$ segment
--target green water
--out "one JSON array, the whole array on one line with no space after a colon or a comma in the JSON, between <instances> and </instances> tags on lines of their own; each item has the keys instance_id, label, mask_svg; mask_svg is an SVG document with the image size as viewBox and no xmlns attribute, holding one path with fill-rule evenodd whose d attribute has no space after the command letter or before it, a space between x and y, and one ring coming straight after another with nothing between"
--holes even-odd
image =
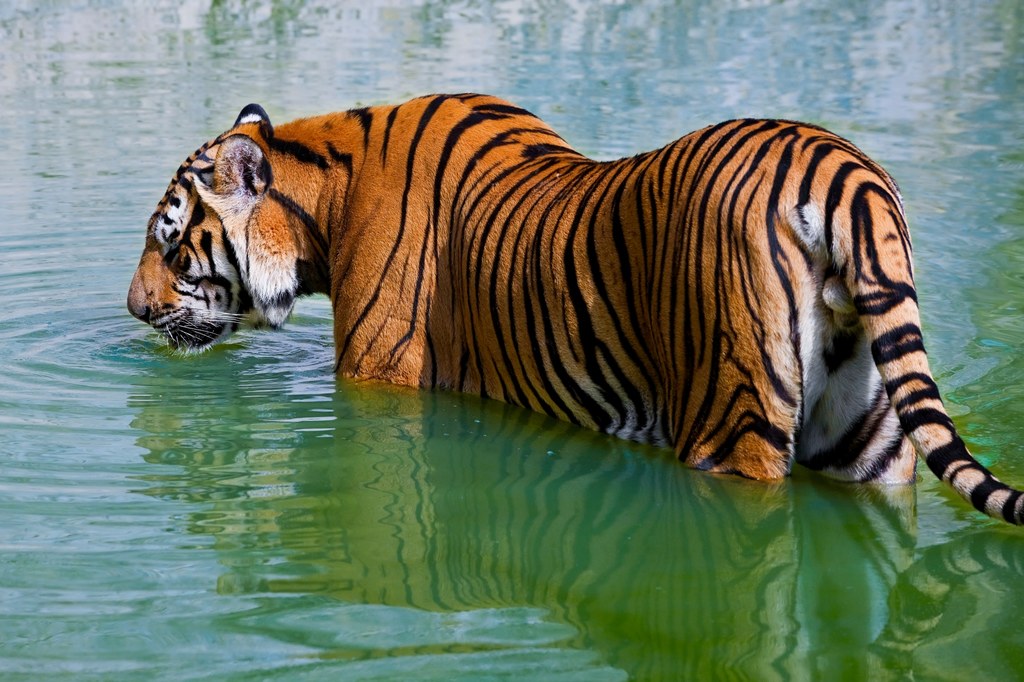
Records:
<instances>
[{"instance_id":1,"label":"green water","mask_svg":"<svg viewBox=\"0 0 1024 682\"><path fill-rule=\"evenodd\" d=\"M123 308L148 217L180 161L203 141L228 127L243 104L257 100L278 120L438 91L482 91L502 95L540 114L578 148L604 159L649 149L715 120L750 115L808 119L848 136L893 172L903 189L915 237L918 279L932 364L959 428L973 450L1004 479L1024 486L1024 5L1006 1L580 3L486 2L328 4L191 0L135 2L6 0L0 7L0 617L0 679L654 680L697 679L1018 679L1024 676L1024 533L983 518L924 474L914 489L874 490L832 484L801 470L780 485L766 485L686 471L665 452L627 444L478 398L336 381L331 374L330 307L324 299L305 300L284 332L247 332L203 356L176 356Z\"/></svg>"}]
</instances>

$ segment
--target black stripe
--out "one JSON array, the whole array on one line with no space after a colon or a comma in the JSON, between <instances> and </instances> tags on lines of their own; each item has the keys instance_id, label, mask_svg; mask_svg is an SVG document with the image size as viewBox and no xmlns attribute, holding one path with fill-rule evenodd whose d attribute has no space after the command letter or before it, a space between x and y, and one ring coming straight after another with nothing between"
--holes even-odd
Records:
<instances>
[{"instance_id":1,"label":"black stripe","mask_svg":"<svg viewBox=\"0 0 1024 682\"><path fill-rule=\"evenodd\" d=\"M833 242L833 224L835 212L839 206L845 189L845 183L848 176L856 170L863 167L857 163L850 160L840 165L833 175L826 197L824 219L825 243L830 249Z\"/></svg>"},{"instance_id":2,"label":"black stripe","mask_svg":"<svg viewBox=\"0 0 1024 682\"><path fill-rule=\"evenodd\" d=\"M901 326L880 335L871 344L872 355L877 365L885 364L916 351L925 351L920 328L915 323L907 323Z\"/></svg>"},{"instance_id":3,"label":"black stripe","mask_svg":"<svg viewBox=\"0 0 1024 682\"><path fill-rule=\"evenodd\" d=\"M919 409L900 412L898 414L900 422L905 432L909 434L923 426L930 425L938 425L943 427L951 432L955 432L955 428L949 416L943 410L934 408L919 408Z\"/></svg>"},{"instance_id":4,"label":"black stripe","mask_svg":"<svg viewBox=\"0 0 1024 682\"><path fill-rule=\"evenodd\" d=\"M275 188L271 188L268 192L269 196L298 218L309 232L319 235L319 230L315 218L311 215L292 198L284 194Z\"/></svg>"},{"instance_id":5,"label":"black stripe","mask_svg":"<svg viewBox=\"0 0 1024 682\"><path fill-rule=\"evenodd\" d=\"M895 406L898 411L902 411L922 401L931 399L936 400L942 400L937 387L933 382L931 384L922 389L917 390L912 392L898 402Z\"/></svg>"},{"instance_id":6,"label":"black stripe","mask_svg":"<svg viewBox=\"0 0 1024 682\"><path fill-rule=\"evenodd\" d=\"M308 147L300 142L293 140L284 140L277 137L266 140L270 149L276 152L288 155L303 163L313 164L324 170L329 169L329 164L326 158L321 154Z\"/></svg>"},{"instance_id":7,"label":"black stripe","mask_svg":"<svg viewBox=\"0 0 1024 682\"><path fill-rule=\"evenodd\" d=\"M782 130L764 143L763 147L766 151L777 142L781 142L786 137L791 137L778 159L773 183L766 207L766 228L773 263L778 281L786 295L789 317L790 337L799 368L799 375L802 375L802 362L800 358L800 338L796 296L792 282L787 272L789 261L779 241L776 222L780 214L778 207L781 194L786 182L792 162L793 150L800 134L796 128ZM777 373L773 361L766 348L762 346L761 351L765 370L769 377L776 393L787 405L794 406L798 403L797 399L788 392ZM757 166L763 165L758 161Z\"/></svg>"},{"instance_id":8,"label":"black stripe","mask_svg":"<svg viewBox=\"0 0 1024 682\"><path fill-rule=\"evenodd\" d=\"M688 251L698 254L704 253L705 225L709 224L708 207L711 197L726 193L732 195L730 206L730 221L739 197L747 183L754 177L754 171L763 167L763 160L774 145L787 137L791 138L783 150L773 182L765 211L766 230L771 247L773 263L781 284L786 292L789 305L790 334L795 346L799 347L799 336L795 326L795 300L792 285L785 273L783 262L787 258L781 252L774 226L777 201L791 161L791 153L797 134L793 128L786 128L773 134L759 145L756 152L749 156L748 172L737 182L735 173L727 184L725 193L721 191L718 179L732 159L745 150L748 142L756 136L779 128L777 122L757 122L757 127L746 135L722 156L718 153L721 146L717 145L708 153L718 159L718 163L707 179L701 178L706 184L694 220L702 229L696 230L696 241ZM704 284L704 257L695 257L693 281L698 283L696 291L696 310L698 321L698 338L702 341L694 364L689 364L690 371L696 373L696 368L704 364L708 332L705 310L709 310L714 317L710 326L710 350L707 370L707 386L694 420L695 424L705 424L711 413L720 379L723 339L721 317L727 313L728 303L722 300L725 259L722 250L723 221L720 204L718 220L720 226L715 243L713 302L707 305L703 300ZM762 362L761 368L777 396L788 405L796 405L797 401L788 391L775 370L773 360L763 346L760 350ZM692 429L683 449L689 449L697 436L698 429ZM697 171L711 167L710 159L705 159Z\"/></svg>"},{"instance_id":9,"label":"black stripe","mask_svg":"<svg viewBox=\"0 0 1024 682\"><path fill-rule=\"evenodd\" d=\"M329 141L327 145L328 152L333 163L340 163L345 166L351 176L353 169L352 155L349 153L341 152Z\"/></svg>"},{"instance_id":10,"label":"black stripe","mask_svg":"<svg viewBox=\"0 0 1024 682\"><path fill-rule=\"evenodd\" d=\"M859 482L869 482L877 479L886 471L894 460L900 455L905 437L903 433L899 432L885 449L881 456L877 457L871 465L858 479Z\"/></svg>"},{"instance_id":11,"label":"black stripe","mask_svg":"<svg viewBox=\"0 0 1024 682\"><path fill-rule=\"evenodd\" d=\"M621 199L627 183L632 177L635 166L643 157L634 157L618 165L614 174L610 173L612 167L601 167L610 178L600 196L595 199L585 243L589 271L599 299L604 302L607 314L612 321L617 345L626 355L630 363L646 377L650 395L653 384L646 370L650 360L638 353L638 349L626 336L627 327L616 311L606 279L602 272L602 263L619 264L619 276L611 278L613 282L624 287L626 304L635 313L636 306L631 306L632 277L629 261L630 254L624 239L621 219ZM648 417L642 394L625 373L621 363L616 361L616 354L603 339L598 346L605 356L605 363L614 375L628 402L618 408L620 417L616 430L625 426L624 420L631 406L636 409L638 424L645 423ZM610 214L613 242L616 247L612 253L598 254L596 234L601 225L598 220ZM608 392L618 396L608 385ZM611 205L604 210L610 196ZM638 334L640 327L632 326ZM575 285L570 279L570 286Z\"/></svg>"},{"instance_id":12,"label":"black stripe","mask_svg":"<svg viewBox=\"0 0 1024 682\"><path fill-rule=\"evenodd\" d=\"M473 270L476 275L475 289L477 293L485 290L481 279L489 267L489 283L486 289L489 293L488 310L495 337L509 341L509 343L499 343L502 365L509 375L513 395L512 402L526 406L530 405L521 382L516 379L515 362L518 358L514 358L510 352L517 344L514 310L509 309L510 331L505 333L499 313L498 296L503 289L511 296L513 289L511 282L498 282L500 268L493 264L485 262L483 257L492 232L497 224L498 216L504 208L509 210L508 218L502 221L495 237L495 260L500 261L508 233L514 222L514 216L530 196L530 191L521 192L518 200L510 206L508 201L522 188L537 181L537 175L526 175L514 184L496 201L480 232ZM526 218L517 221L521 229L515 230L517 237L521 237ZM521 360L518 364L519 374L525 374Z\"/></svg>"},{"instance_id":13,"label":"black stripe","mask_svg":"<svg viewBox=\"0 0 1024 682\"><path fill-rule=\"evenodd\" d=\"M853 243L851 250L855 275L858 281L872 283L890 293L876 294L860 301L866 304L865 313L881 314L909 297L916 301L916 294L912 284L894 280L883 270L887 259L881 258L876 247L875 225L872 216L872 210L878 201L871 201L871 195L875 195L877 199L892 207L897 204L886 188L868 180L859 184L850 202L851 232ZM904 240L905 257L909 263L909 239L905 236L906 228L891 209L888 213L891 223L889 227L896 230ZM901 268L899 273L909 278L911 273L905 268Z\"/></svg>"},{"instance_id":14,"label":"black stripe","mask_svg":"<svg viewBox=\"0 0 1024 682\"><path fill-rule=\"evenodd\" d=\"M1011 523L1020 524L1024 523L1024 519L1023 519L1015 515L1015 509L1018 501L1024 493L1017 490L1013 490L1006 501L1003 506L1002 513L1005 520Z\"/></svg>"},{"instance_id":15,"label":"black stripe","mask_svg":"<svg viewBox=\"0 0 1024 682\"><path fill-rule=\"evenodd\" d=\"M629 323L624 327L617 314L615 318L616 326L624 348L631 361L638 369L646 388L645 394L649 396L657 395L660 378L656 376L654 353L649 342L648 326L641 321L640 316L642 307L632 303L640 300L640 294L634 290L634 283L637 279L633 272L629 247L625 237L627 227L623 223L624 198L627 182L622 180L613 198L611 210L613 242L620 267ZM639 259L642 264L646 262L646 246L644 236L646 225L641 206L638 202L634 217L635 223L628 226L630 231L634 230L639 233L641 243ZM642 197L641 182L655 156L636 157L638 162L643 161L643 169L635 169L628 180L632 181L631 190L638 198ZM637 406L637 426L647 428L656 422L656 415L647 415L645 401L639 396L634 399ZM632 330L633 340L625 339L625 329Z\"/></svg>"},{"instance_id":16,"label":"black stripe","mask_svg":"<svg viewBox=\"0 0 1024 682\"><path fill-rule=\"evenodd\" d=\"M854 297L854 304L859 314L864 315L880 315L888 312L908 299L917 302L917 292L913 286L902 282L898 282L888 286L885 290L868 294L859 294Z\"/></svg>"},{"instance_id":17,"label":"black stripe","mask_svg":"<svg viewBox=\"0 0 1024 682\"><path fill-rule=\"evenodd\" d=\"M506 292L505 303L510 313L508 338L513 347L518 344L521 334L514 311L516 292L522 295L522 307L527 329L526 336L532 357L537 365L539 387L525 381L525 388L532 392L544 413L568 420L571 413L553 386L548 372L544 371L541 341L537 336L534 310L533 283L530 278L532 261L529 256L533 242L523 246L523 237L532 237L534 230L517 229L511 249L513 266L508 274L509 280L503 288ZM533 197L533 202L525 209L525 213L519 221L519 225L536 227L538 221L532 218L534 211L551 205L550 197L545 191L529 191L542 185L553 173L557 175L560 164L550 161L538 165L537 170L531 174L532 187L522 194L519 200L511 207L507 224L526 202L528 197ZM517 353L515 359L520 373L526 376L524 354ZM492 266L491 291L498 292L497 276L498 268ZM518 289L512 279L516 274L517 265L521 274L522 287ZM513 361L508 356L503 343L501 349L507 366ZM496 307L496 296L492 295L492 316ZM500 237L499 244L505 241L504 234ZM508 203L503 200L500 204Z\"/></svg>"},{"instance_id":18,"label":"black stripe","mask_svg":"<svg viewBox=\"0 0 1024 682\"><path fill-rule=\"evenodd\" d=\"M887 411L881 403L885 395L880 386L866 409L846 430L833 446L815 454L801 463L814 470L820 470L827 467L844 468L849 467L861 454L877 433L884 421Z\"/></svg>"},{"instance_id":19,"label":"black stripe","mask_svg":"<svg viewBox=\"0 0 1024 682\"><path fill-rule=\"evenodd\" d=\"M435 228L439 220L439 216L442 210L441 201L441 196L444 183L444 179L452 153L458 145L463 135L472 128L484 122L493 120L497 117L493 114L488 114L473 112L464 118L451 129L446 138L436 167L434 171L433 204L432 221ZM465 185L459 184L456 189L460 189ZM455 196L453 203L459 199Z\"/></svg>"},{"instance_id":20,"label":"black stripe","mask_svg":"<svg viewBox=\"0 0 1024 682\"><path fill-rule=\"evenodd\" d=\"M933 378L928 374L917 372L911 372L902 375L885 383L885 388L891 399L897 391L907 384L913 381L918 381L928 385L934 384Z\"/></svg>"},{"instance_id":21,"label":"black stripe","mask_svg":"<svg viewBox=\"0 0 1024 682\"><path fill-rule=\"evenodd\" d=\"M504 287L499 287L498 278L499 267L491 267L490 286L493 320L496 324L500 322L496 314L499 288L505 290L505 304L509 312L509 332L506 338L511 339L511 344L501 344L500 348L507 368L511 373L516 370L525 377L526 370L523 358L526 353L515 353L515 357L510 357L506 345L516 346L520 337L515 310L515 293L521 293L523 314L529 331L526 336L531 356L538 366L539 383L543 385L543 390L527 380L521 384L512 376L514 387L520 395L527 390L535 397L541 412L551 416L566 419L570 413L560 399L553 400L548 396L555 392L543 367L543 352L535 332L536 325L531 325L534 314L534 299L530 294L531 285L527 280L529 262L522 250L522 240L531 230L522 228L515 229L511 249L514 258ZM521 209L525 214L517 221L519 225L537 225L536 221L529 222L536 209L545 205L546 194L541 191L531 191L551 177L552 168L558 169L558 165L550 161L540 166L529 178L531 183L511 207L500 236L496 261L501 261L501 254L507 241L506 228ZM517 290L512 280L516 274L516 265L522 275L522 286ZM556 403L560 403L561 415L555 412ZM505 205L507 200L502 200L497 206ZM527 207L527 199L533 200Z\"/></svg>"},{"instance_id":22,"label":"black stripe","mask_svg":"<svg viewBox=\"0 0 1024 682\"><path fill-rule=\"evenodd\" d=\"M415 156L427 126L440 107L449 98L439 95L428 104L421 117L411 142L406 169L406 179L401 208L400 229L396 244L396 249L402 239L402 235L405 231L408 213L408 200L413 185ZM418 321L418 317L428 243L431 238L436 239L436 231L429 221L437 217L428 218L428 223L420 249L418 264L415 270L416 282L414 286L413 297L408 330L393 346L390 353L391 357L395 358L413 337ZM392 254L397 253L393 249Z\"/></svg>"},{"instance_id":23,"label":"black stripe","mask_svg":"<svg viewBox=\"0 0 1024 682\"><path fill-rule=\"evenodd\" d=\"M711 455L696 463L695 468L702 470L712 469L728 459L734 453L739 442L746 435L751 434L756 436L780 453L788 452L790 444L789 434L767 421L760 415L747 411L737 416L736 422L742 425L738 427L732 427L724 441L719 445ZM743 472L730 470L730 473L742 474Z\"/></svg>"},{"instance_id":24,"label":"black stripe","mask_svg":"<svg viewBox=\"0 0 1024 682\"><path fill-rule=\"evenodd\" d=\"M220 275L213 274L208 276L190 277L183 277L181 281L193 287L198 287L204 283L208 283L221 288L228 292L230 302L230 281L226 278ZM190 297L196 300L203 300L209 308L209 297L207 293L201 289L198 296L195 292L187 292L176 287L174 288L179 293Z\"/></svg>"},{"instance_id":25,"label":"black stripe","mask_svg":"<svg viewBox=\"0 0 1024 682\"><path fill-rule=\"evenodd\" d=\"M971 502L979 511L986 512L986 504L991 494L998 491L1008 488L999 481L995 479L992 475L979 465L979 470L985 475L985 479L974 488L971 492Z\"/></svg>"},{"instance_id":26,"label":"black stripe","mask_svg":"<svg viewBox=\"0 0 1024 682\"><path fill-rule=\"evenodd\" d=\"M549 132L538 128L517 128L506 130L496 135L478 149L467 162L458 181L453 185L460 188L466 187L469 183L469 178L482 160L491 152L504 146L514 144L516 136L523 134L544 134ZM472 214L476 207L484 198L489 187L498 185L504 178L513 173L516 167L503 169L497 176L485 179L486 185L481 192L468 191L463 193L464 198L450 202L451 206L449 217L450 224L455 224L457 213L468 216ZM464 205L464 201L471 201L468 207Z\"/></svg>"},{"instance_id":27,"label":"black stripe","mask_svg":"<svg viewBox=\"0 0 1024 682\"><path fill-rule=\"evenodd\" d=\"M206 212L202 202L196 202L191 213L187 228L191 228L203 222L206 217Z\"/></svg>"},{"instance_id":28,"label":"black stripe","mask_svg":"<svg viewBox=\"0 0 1024 682\"><path fill-rule=\"evenodd\" d=\"M531 160L543 156L551 154L570 154L577 155L577 151L565 146L546 143L538 143L525 146L521 154L524 160Z\"/></svg>"},{"instance_id":29,"label":"black stripe","mask_svg":"<svg viewBox=\"0 0 1024 682\"><path fill-rule=\"evenodd\" d=\"M177 257L180 250L182 246L182 241L177 242L164 254L163 259L166 265L170 266Z\"/></svg>"},{"instance_id":30,"label":"black stripe","mask_svg":"<svg viewBox=\"0 0 1024 682\"><path fill-rule=\"evenodd\" d=\"M933 450L926 455L926 463L934 474L941 480L950 466L957 462L976 463L967 451L965 445L957 435L950 442ZM904 428L905 434L909 432Z\"/></svg>"},{"instance_id":31,"label":"black stripe","mask_svg":"<svg viewBox=\"0 0 1024 682\"><path fill-rule=\"evenodd\" d=\"M523 116L536 118L532 113L525 109L507 104L487 103L479 105L473 107L473 111L478 112L482 112L502 115L506 117L511 116Z\"/></svg>"},{"instance_id":32,"label":"black stripe","mask_svg":"<svg viewBox=\"0 0 1024 682\"><path fill-rule=\"evenodd\" d=\"M514 168L506 168L495 177L491 177L486 170L470 189L462 192L456 200L450 202L449 224L454 226L461 223L467 226L476 226L482 221L473 217L478 206L488 195L488 190L497 185L513 172ZM515 128L499 133L477 150L465 165L461 177L453 185L462 189L470 186L469 178L482 160L491 152L513 143L513 137L521 133L546 132L540 129L522 128ZM469 334L469 343L473 346L469 354L475 361L476 368L481 384L481 394L488 397L479 349L476 342L476 334ZM469 287L464 293L470 305L479 308L479 301L471 299L479 290L481 271L478 267L470 270L475 273L476 281L474 287ZM462 248L451 250L451 265L453 272L459 263L469 257L469 254L462 255ZM479 231L474 231L465 250L472 252L473 244L477 240ZM467 375L465 371L459 378L459 386L464 384ZM549 202L549 212L556 202Z\"/></svg>"},{"instance_id":33,"label":"black stripe","mask_svg":"<svg viewBox=\"0 0 1024 682\"><path fill-rule=\"evenodd\" d=\"M824 143L816 147L809 162L804 172L798 195L797 206L803 206L809 203L812 184L821 161L836 149L835 145ZM831 247L831 243L826 246Z\"/></svg>"},{"instance_id":34,"label":"black stripe","mask_svg":"<svg viewBox=\"0 0 1024 682\"><path fill-rule=\"evenodd\" d=\"M398 111L398 107L393 107L389 113L387 118L380 154L381 164L386 163L391 133L395 123Z\"/></svg>"},{"instance_id":35,"label":"black stripe","mask_svg":"<svg viewBox=\"0 0 1024 682\"><path fill-rule=\"evenodd\" d=\"M608 179L609 169L621 172L622 166L596 166L588 176L589 183L584 191L593 201L580 201L570 221L565 238L565 247L559 259L563 265L568 297L577 322L578 348L582 351L587 376L594 382L604 403L621 419L626 409L621 396L611 390L598 357L598 352L603 350L606 356L607 350L596 331L590 308L579 286L581 280L575 255L576 243L587 211L591 211L591 219L582 231L584 244L593 241L594 221L614 179ZM608 431L615 416L603 405L591 414L599 430ZM600 186L601 195L595 199L594 195ZM593 273L596 286L597 273Z\"/></svg>"},{"instance_id":36,"label":"black stripe","mask_svg":"<svg viewBox=\"0 0 1024 682\"><path fill-rule=\"evenodd\" d=\"M200 247L206 258L211 274L217 274L216 270L216 266L212 249L212 233L208 231L203 231L200 238Z\"/></svg>"},{"instance_id":37,"label":"black stripe","mask_svg":"<svg viewBox=\"0 0 1024 682\"><path fill-rule=\"evenodd\" d=\"M539 319L542 330L537 332L538 316L532 314L535 300L541 302L541 306L546 308L549 300L558 294L545 289L543 272L552 270L553 264L542 261L542 243L546 236L544 232L545 227L552 226L548 243L550 257L554 258L554 240L558 226L563 225L569 202L548 201L542 214L536 222L536 227L526 255L532 276L526 289L530 294L530 313L527 317L528 335L535 340L532 345L536 357L540 359L546 356L555 377L550 377L548 372L541 372L544 388L550 401L567 415L570 421L581 423L580 417L569 408L554 385L555 379L588 416L599 412L598 404L583 390L576 378L566 370L567 362L563 360L562 350L552 341L555 337L554 322L551 315L542 310ZM579 171L567 177L563 186L564 191L574 193L587 178L587 172ZM575 348L571 343L567 350L575 355ZM568 323L562 315L563 326ZM571 338L566 330L566 338Z\"/></svg>"},{"instance_id":38,"label":"black stripe","mask_svg":"<svg viewBox=\"0 0 1024 682\"><path fill-rule=\"evenodd\" d=\"M299 219L305 229L305 233L315 244L318 260L329 258L329 245L327 239L320 229L316 219L293 199L274 188L267 191L269 196L293 215Z\"/></svg>"},{"instance_id":39,"label":"black stripe","mask_svg":"<svg viewBox=\"0 0 1024 682\"><path fill-rule=\"evenodd\" d=\"M291 306L295 298L295 293L291 291L281 291L269 299L263 302L269 307L282 308L287 308Z\"/></svg>"},{"instance_id":40,"label":"black stripe","mask_svg":"<svg viewBox=\"0 0 1024 682\"><path fill-rule=\"evenodd\" d=\"M369 109L364 107L351 110L347 112L350 116L356 117L363 131L363 143L364 149L369 146L369 140L372 123L373 114Z\"/></svg>"},{"instance_id":41,"label":"black stripe","mask_svg":"<svg viewBox=\"0 0 1024 682\"><path fill-rule=\"evenodd\" d=\"M533 387L548 413L561 412L562 418L581 423L580 415L569 408L555 384L556 379L578 402L585 405L587 398L583 392L563 370L564 361L553 339L554 327L547 319L548 298L545 292L544 277L540 246L544 228L553 210L560 202L552 200L551 193L558 193L558 184L548 182L548 178L565 174L566 166L558 160L549 159L535 165L536 170L531 172L533 187L527 192L535 198L522 221L531 220L529 233L524 235L525 230L517 231L512 247L514 258L510 274L514 275L518 265L521 289L513 282L507 283L505 300L509 310L513 310L516 291L522 291L522 304L525 332L520 329L515 314L509 316L510 338L515 339L524 334L529 344L531 355L535 360L539 374L539 387ZM538 334L538 316L543 319L544 335ZM576 186L581 175L568 180L568 186ZM492 269L491 287L496 287L495 269ZM552 239L550 254L552 258L556 255ZM545 364L553 368L554 372L545 371ZM504 229L500 239L505 240Z\"/></svg>"},{"instance_id":42,"label":"black stripe","mask_svg":"<svg viewBox=\"0 0 1024 682\"><path fill-rule=\"evenodd\" d=\"M537 172L523 176L509 188L507 192L491 205L491 210L485 221L478 219L471 221L475 223L483 222L483 226L474 237L472 241L478 245L474 255L475 261L473 269L475 274L474 291L478 292L486 290L491 293L487 306L481 306L478 299L476 308L489 310L491 324L497 338L509 338L503 331L503 326L500 318L497 297L502 288L497 280L499 269L484 260L486 249L496 226L499 215L510 199L522 188L537 181L539 172L556 165L557 161L549 161ZM494 237L496 254L500 254L509 231L511 220L501 222ZM504 365L511 372L513 362L505 343L500 348ZM530 193L522 192L519 201L512 207L515 212ZM485 288L481 279L486 271L490 273L489 285ZM522 389L512 376L513 389L521 395ZM514 334L514 314L510 314ZM478 198L488 195L485 189ZM552 248L552 258L557 255ZM549 202L553 206L558 202ZM556 224L561 224L561 217ZM545 338L551 338L550 333Z\"/></svg>"},{"instance_id":43,"label":"black stripe","mask_svg":"<svg viewBox=\"0 0 1024 682\"><path fill-rule=\"evenodd\" d=\"M226 229L222 223L221 240L225 247L225 254L228 261L237 274L241 272L241 270L236 251L228 236Z\"/></svg>"}]
</instances>

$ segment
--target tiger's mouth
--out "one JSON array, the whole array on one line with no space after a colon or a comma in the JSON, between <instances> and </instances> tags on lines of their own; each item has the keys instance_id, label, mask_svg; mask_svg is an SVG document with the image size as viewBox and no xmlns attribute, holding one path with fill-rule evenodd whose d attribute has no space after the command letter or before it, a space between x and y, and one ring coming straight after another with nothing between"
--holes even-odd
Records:
<instances>
[{"instance_id":1,"label":"tiger's mouth","mask_svg":"<svg viewBox=\"0 0 1024 682\"><path fill-rule=\"evenodd\" d=\"M151 321L152 327L162 334L173 349L189 352L199 352L207 350L228 336L238 328L241 316L230 313L218 313L211 311L199 311L187 309L178 309Z\"/></svg>"}]
</instances>

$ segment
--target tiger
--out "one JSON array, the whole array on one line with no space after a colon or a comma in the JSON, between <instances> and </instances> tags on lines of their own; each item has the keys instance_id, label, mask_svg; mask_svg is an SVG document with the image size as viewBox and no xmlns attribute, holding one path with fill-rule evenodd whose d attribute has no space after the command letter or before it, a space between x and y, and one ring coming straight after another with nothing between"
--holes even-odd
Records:
<instances>
[{"instance_id":1,"label":"tiger","mask_svg":"<svg viewBox=\"0 0 1024 682\"><path fill-rule=\"evenodd\" d=\"M619 437L672 449L681 463L698 470L774 482L790 474L794 462L836 480L903 485L916 481L916 457L978 510L1011 523L1024 524L1024 495L996 478L969 453L946 409L928 365L913 274L911 243L900 190L891 176L850 142L818 126L789 120L735 119L702 128L656 150L613 161L596 161L578 152L540 118L506 100L476 93L418 97L402 104L365 107L273 125L259 104L245 105L229 130L202 145L179 166L149 221L141 259L128 289L127 308L183 352L205 350L245 325L280 328L300 295L327 294L333 306L334 372L342 377L477 394Z\"/></svg>"}]
</instances>

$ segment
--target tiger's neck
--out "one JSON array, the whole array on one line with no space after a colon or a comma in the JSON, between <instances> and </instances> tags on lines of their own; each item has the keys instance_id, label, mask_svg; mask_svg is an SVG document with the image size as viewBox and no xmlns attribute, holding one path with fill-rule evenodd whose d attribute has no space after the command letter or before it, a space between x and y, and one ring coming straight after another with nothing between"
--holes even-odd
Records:
<instances>
[{"instance_id":1,"label":"tiger's neck","mask_svg":"<svg viewBox=\"0 0 1024 682\"><path fill-rule=\"evenodd\" d=\"M337 369L342 375L380 379L411 386L443 386L486 395L490 392L481 368L502 342L497 334L488 334L495 309L487 291L495 286L490 274L479 282L478 271L491 272L489 259L497 257L482 221L498 222L502 188L516 187L515 177L530 177L532 161L542 156L546 177L552 177L546 155L564 153L576 163L585 162L539 119L501 100L479 96L425 97L398 106L364 109L293 122L279 127L274 150L275 185L312 217L302 258L311 263L308 290L330 293L333 305ZM508 262L493 270L498 278L511 274ZM482 150L492 156L474 157Z\"/></svg>"},{"instance_id":2,"label":"tiger's neck","mask_svg":"<svg viewBox=\"0 0 1024 682\"><path fill-rule=\"evenodd\" d=\"M273 182L268 192L268 199L286 212L296 250L296 272L299 282L299 295L331 292L332 245L338 230L340 208L344 206L346 191L352 175L353 155L359 148L350 142L357 137L358 122L349 120L343 113L297 120L277 127L272 138L266 140L273 171Z\"/></svg>"}]
</instances>

